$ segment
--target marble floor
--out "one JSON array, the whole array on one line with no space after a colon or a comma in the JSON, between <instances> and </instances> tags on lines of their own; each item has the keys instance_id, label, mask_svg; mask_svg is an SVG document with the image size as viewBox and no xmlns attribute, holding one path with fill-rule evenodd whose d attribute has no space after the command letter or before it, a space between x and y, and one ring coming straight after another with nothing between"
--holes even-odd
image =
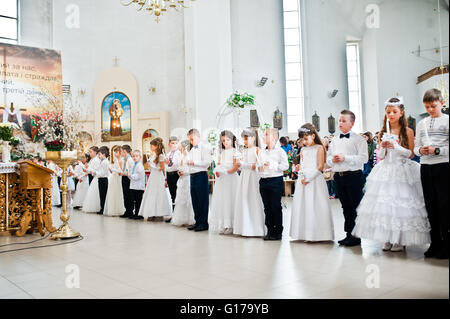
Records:
<instances>
[{"instance_id":1,"label":"marble floor","mask_svg":"<svg viewBox=\"0 0 450 319\"><path fill-rule=\"evenodd\" d=\"M81 232L85 239L76 243L51 247L0 253L0 298L176 298L208 299L223 298L293 299L304 298L449 298L449 260L423 259L423 253L427 247L413 247L402 253L382 252L380 244L363 240L362 247L344 248L335 243L313 243L291 242L287 234L281 242L265 242L259 238L246 238L218 235L206 232L196 233L164 223L155 223L100 216L73 211L70 223L73 228ZM6 244L32 241L41 238L37 233L23 238L0 237L0 251L21 248L25 245L1 246ZM336 239L344 237L342 212L338 200L332 200ZM289 225L291 199L285 198L284 224ZM59 226L59 210L55 208L53 216L55 225ZM48 238L31 245L56 244ZM284 233L290 233L287 226Z\"/></svg>"}]
</instances>

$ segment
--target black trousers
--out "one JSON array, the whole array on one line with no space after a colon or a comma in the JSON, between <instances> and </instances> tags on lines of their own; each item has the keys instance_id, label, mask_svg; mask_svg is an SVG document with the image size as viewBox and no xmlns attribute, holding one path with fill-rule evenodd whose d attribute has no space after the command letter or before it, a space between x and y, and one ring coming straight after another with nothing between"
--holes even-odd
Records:
<instances>
[{"instance_id":1,"label":"black trousers","mask_svg":"<svg viewBox=\"0 0 450 319\"><path fill-rule=\"evenodd\" d=\"M103 213L106 199L108 188L108 178L98 178L99 189L100 197L101 213Z\"/></svg>"},{"instance_id":2,"label":"black trousers","mask_svg":"<svg viewBox=\"0 0 450 319\"><path fill-rule=\"evenodd\" d=\"M130 189L130 181L129 177L125 176L122 176L122 183L123 197L124 201L125 211L124 215L129 216L133 215L133 207L134 209L133 202L133 197L132 193Z\"/></svg>"},{"instance_id":3,"label":"black trousers","mask_svg":"<svg viewBox=\"0 0 450 319\"><path fill-rule=\"evenodd\" d=\"M423 164L421 166L421 178L425 203L429 221L431 226L431 232L430 232L432 244L441 247L443 244L448 250L449 222L449 180L449 163L442 163L440 164L429 165Z\"/></svg>"},{"instance_id":4,"label":"black trousers","mask_svg":"<svg viewBox=\"0 0 450 319\"><path fill-rule=\"evenodd\" d=\"M351 233L355 225L355 221L357 216L357 212L356 210L363 196L364 178L362 171L358 171L351 175L341 176L337 173L334 174L335 190L338 196L342 206L345 220L344 229L348 234Z\"/></svg>"},{"instance_id":5,"label":"black trousers","mask_svg":"<svg viewBox=\"0 0 450 319\"><path fill-rule=\"evenodd\" d=\"M89 185L90 185L93 179L93 175L89 174L88 175Z\"/></svg>"},{"instance_id":6,"label":"black trousers","mask_svg":"<svg viewBox=\"0 0 450 319\"><path fill-rule=\"evenodd\" d=\"M142 200L144 192L144 190L130 190L130 192L132 195L131 203L133 208L132 208L131 212L133 215L133 209L134 211L134 215L137 216L138 216Z\"/></svg>"},{"instance_id":7,"label":"black trousers","mask_svg":"<svg viewBox=\"0 0 450 319\"><path fill-rule=\"evenodd\" d=\"M284 186L283 177L279 177L269 178L261 178L259 183L260 185L260 192L263 202L264 206L265 218L265 224L267 227L269 236L277 236L282 235L283 230L282 219L282 206L281 202Z\"/></svg>"},{"instance_id":8,"label":"black trousers","mask_svg":"<svg viewBox=\"0 0 450 319\"><path fill-rule=\"evenodd\" d=\"M172 200L172 205L176 204L175 203L177 187L177 183L179 179L179 176L177 171L173 172L168 172L167 175L167 182L169 190Z\"/></svg>"},{"instance_id":9,"label":"black trousers","mask_svg":"<svg viewBox=\"0 0 450 319\"><path fill-rule=\"evenodd\" d=\"M208 176L207 172L202 172L194 174L190 175L191 186L191 196L194 213L196 224L195 222L195 226L200 227L208 227L209 198L209 183Z\"/></svg>"}]
</instances>

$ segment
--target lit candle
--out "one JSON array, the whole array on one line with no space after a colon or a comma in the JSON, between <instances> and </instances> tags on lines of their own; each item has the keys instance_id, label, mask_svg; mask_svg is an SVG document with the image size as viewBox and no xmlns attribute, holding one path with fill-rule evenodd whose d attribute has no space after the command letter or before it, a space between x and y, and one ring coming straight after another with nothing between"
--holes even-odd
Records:
<instances>
[{"instance_id":1,"label":"lit candle","mask_svg":"<svg viewBox=\"0 0 450 319\"><path fill-rule=\"evenodd\" d=\"M390 134L390 126L389 119L386 119L386 128L387 134Z\"/></svg>"}]
</instances>

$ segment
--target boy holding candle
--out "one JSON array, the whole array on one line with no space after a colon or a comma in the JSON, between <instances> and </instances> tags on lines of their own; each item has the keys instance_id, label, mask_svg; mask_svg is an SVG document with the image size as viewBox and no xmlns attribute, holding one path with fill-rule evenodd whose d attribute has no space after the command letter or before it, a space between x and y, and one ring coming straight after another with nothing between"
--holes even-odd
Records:
<instances>
[{"instance_id":1,"label":"boy holding candle","mask_svg":"<svg viewBox=\"0 0 450 319\"><path fill-rule=\"evenodd\" d=\"M449 116L441 112L445 102L440 91L436 89L431 89L426 92L423 99L424 104L427 112L430 116L420 121L417 127L415 147L414 151L416 155L421 157L421 178L425 202L429 221L431 225L431 244L429 248L425 253L425 258L435 257L439 259L449 259L448 243L449 237L449 213L448 215L449 203L448 199L449 189L448 181L449 173Z\"/></svg>"},{"instance_id":2,"label":"boy holding candle","mask_svg":"<svg viewBox=\"0 0 450 319\"><path fill-rule=\"evenodd\" d=\"M339 127L341 134L332 140L327 153L327 164L333 169L336 192L342 205L345 222L344 228L347 237L337 242L341 245L349 247L357 246L361 243L360 239L353 236L352 233L357 215L357 208L363 196L364 181L362 172L364 164L368 161L368 146L366 140L361 136L352 131L356 118L354 113L348 110L342 110L339 120Z\"/></svg>"}]
</instances>

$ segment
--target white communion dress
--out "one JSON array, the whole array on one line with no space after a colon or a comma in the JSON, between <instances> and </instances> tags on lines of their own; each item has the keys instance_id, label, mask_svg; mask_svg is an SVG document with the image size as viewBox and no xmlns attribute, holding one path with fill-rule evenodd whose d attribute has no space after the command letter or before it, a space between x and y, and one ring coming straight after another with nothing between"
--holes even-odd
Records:
<instances>
[{"instance_id":1,"label":"white communion dress","mask_svg":"<svg viewBox=\"0 0 450 319\"><path fill-rule=\"evenodd\" d=\"M122 170L118 159L114 157L114 163L110 165L110 170L113 172L110 175L108 183L108 190L106 198L104 211L104 215L109 216L120 216L124 214L125 210L123 195L122 184L122 178L119 174Z\"/></svg>"},{"instance_id":2,"label":"white communion dress","mask_svg":"<svg viewBox=\"0 0 450 319\"><path fill-rule=\"evenodd\" d=\"M82 207L88 191L89 187L89 183L88 178L86 174L83 170L84 165L82 164L78 164L75 169L75 177L78 178L78 182L76 188L75 194L73 200L73 207Z\"/></svg>"},{"instance_id":3,"label":"white communion dress","mask_svg":"<svg viewBox=\"0 0 450 319\"><path fill-rule=\"evenodd\" d=\"M139 216L143 216L144 218L153 217L163 217L172 215L172 202L169 189L165 187L165 177L160 168L160 163L165 161L165 157L160 154L159 163L155 165L155 154L153 154L148 162L150 166L150 176L143 197L139 213Z\"/></svg>"},{"instance_id":4,"label":"white communion dress","mask_svg":"<svg viewBox=\"0 0 450 319\"><path fill-rule=\"evenodd\" d=\"M184 173L178 180L177 185L177 190L175 202L175 206L171 223L176 226L193 225L195 224L194 212L193 209L190 188L190 183L189 168L186 164L188 159L184 156L182 164L178 169Z\"/></svg>"},{"instance_id":5,"label":"white communion dress","mask_svg":"<svg viewBox=\"0 0 450 319\"><path fill-rule=\"evenodd\" d=\"M293 240L316 241L330 241L334 240L334 227L332 215L332 210L330 205L327 185L322 173L317 169L318 155L318 151L321 145L315 145L310 147L303 147L301 151L302 160L301 161L301 172L295 186L295 193L293 199L290 232L290 236ZM302 185L301 180L306 177L307 185Z\"/></svg>"},{"instance_id":6,"label":"white communion dress","mask_svg":"<svg viewBox=\"0 0 450 319\"><path fill-rule=\"evenodd\" d=\"M101 206L99 190L98 179L95 175L91 182L88 190L87 195L83 203L83 208L81 209L85 212L90 213L96 213L100 211L101 210ZM96 158L92 159L91 161L97 160L95 161L100 162L100 161L97 156Z\"/></svg>"},{"instance_id":7,"label":"white communion dress","mask_svg":"<svg viewBox=\"0 0 450 319\"><path fill-rule=\"evenodd\" d=\"M233 148L227 150L223 150L220 155L219 164L214 170L214 174L221 173L220 177L216 177L212 198L211 207L208 220L210 230L215 231L223 232L225 231L231 233L234 222L234 213L235 207L237 186L239 183L239 177L237 173L228 174L227 171L233 168L233 160L237 155L237 151Z\"/></svg>"},{"instance_id":8,"label":"white communion dress","mask_svg":"<svg viewBox=\"0 0 450 319\"><path fill-rule=\"evenodd\" d=\"M398 136L394 135L395 141L395 149L380 149L379 156L382 160L373 168L367 179L364 196L357 210L357 217L353 235L360 238L373 240L384 243L398 244L404 246L422 245L430 243L430 227L425 206L420 174L420 165L409 158L411 151L399 145Z\"/></svg>"},{"instance_id":9,"label":"white communion dress","mask_svg":"<svg viewBox=\"0 0 450 319\"><path fill-rule=\"evenodd\" d=\"M237 186L234 214L233 233L240 236L255 237L264 236L266 231L264 208L259 189L259 183L260 177L257 171L252 169L252 165L257 163L257 147L246 149L244 149L242 154L241 169L241 173L239 178L239 182Z\"/></svg>"}]
</instances>

